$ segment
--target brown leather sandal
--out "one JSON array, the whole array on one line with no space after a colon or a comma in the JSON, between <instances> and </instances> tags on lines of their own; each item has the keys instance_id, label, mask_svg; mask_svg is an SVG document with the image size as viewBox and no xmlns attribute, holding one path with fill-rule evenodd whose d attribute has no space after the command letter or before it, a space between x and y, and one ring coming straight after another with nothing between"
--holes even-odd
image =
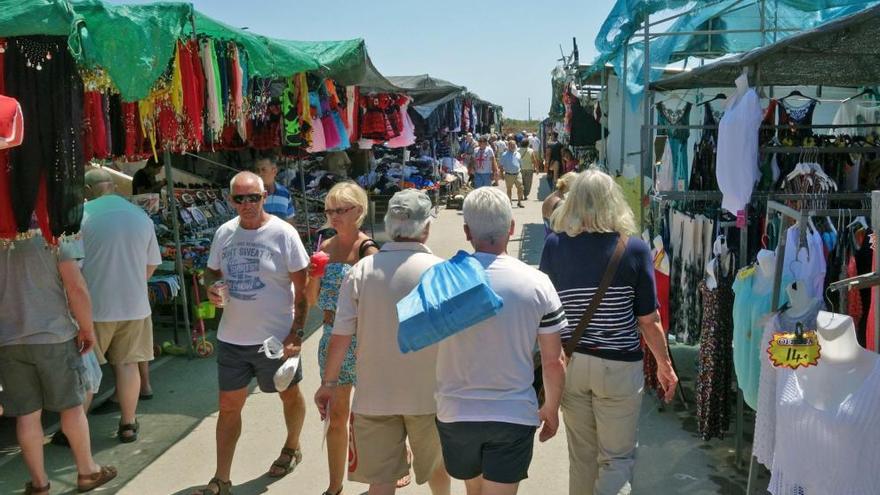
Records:
<instances>
[{"instance_id":1,"label":"brown leather sandal","mask_svg":"<svg viewBox=\"0 0 880 495\"><path fill-rule=\"evenodd\" d=\"M285 476L294 470L302 461L303 456L300 449L293 449L284 447L279 456L272 464L267 474L269 477L278 478Z\"/></svg>"},{"instance_id":2,"label":"brown leather sandal","mask_svg":"<svg viewBox=\"0 0 880 495\"><path fill-rule=\"evenodd\" d=\"M194 492L193 495L231 495L231 481L222 481L214 476L205 487ZM212 490L212 486L217 487L216 491Z\"/></svg>"},{"instance_id":3,"label":"brown leather sandal","mask_svg":"<svg viewBox=\"0 0 880 495\"><path fill-rule=\"evenodd\" d=\"M48 494L50 490L51 484L47 482L46 486L39 487L35 487L32 482L26 482L24 494L27 495L31 495Z\"/></svg>"},{"instance_id":4,"label":"brown leather sandal","mask_svg":"<svg viewBox=\"0 0 880 495\"><path fill-rule=\"evenodd\" d=\"M88 492L105 484L115 478L118 473L116 468L112 466L99 466L98 472L86 475L80 474L77 478L77 491L80 493Z\"/></svg>"}]
</instances>

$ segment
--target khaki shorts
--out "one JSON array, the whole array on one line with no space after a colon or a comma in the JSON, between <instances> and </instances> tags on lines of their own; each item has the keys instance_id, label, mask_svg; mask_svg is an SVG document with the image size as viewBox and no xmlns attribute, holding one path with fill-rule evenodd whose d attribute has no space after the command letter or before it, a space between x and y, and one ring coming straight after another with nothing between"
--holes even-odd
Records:
<instances>
[{"instance_id":1,"label":"khaki shorts","mask_svg":"<svg viewBox=\"0 0 880 495\"><path fill-rule=\"evenodd\" d=\"M95 348L96 355L101 364L109 363L113 365L118 364L128 364L154 360L152 318L149 316L143 319L113 322L94 322L97 339L97 344Z\"/></svg>"},{"instance_id":2,"label":"khaki shorts","mask_svg":"<svg viewBox=\"0 0 880 495\"><path fill-rule=\"evenodd\" d=\"M407 452L406 442L408 438L413 456L412 466L417 484L425 484L443 463L441 444L434 414L410 416L372 416L355 414L352 427L351 449L353 456L349 464L349 480L368 484L393 483L408 473Z\"/></svg>"},{"instance_id":3,"label":"khaki shorts","mask_svg":"<svg viewBox=\"0 0 880 495\"><path fill-rule=\"evenodd\" d=\"M0 382L4 387L4 391L0 392L0 402L5 410L4 414L10 416L23 416L43 409L55 412L60 412L83 404L86 388L85 365L74 338L66 342L57 344L37 344L0 346Z\"/></svg>"}]
</instances>

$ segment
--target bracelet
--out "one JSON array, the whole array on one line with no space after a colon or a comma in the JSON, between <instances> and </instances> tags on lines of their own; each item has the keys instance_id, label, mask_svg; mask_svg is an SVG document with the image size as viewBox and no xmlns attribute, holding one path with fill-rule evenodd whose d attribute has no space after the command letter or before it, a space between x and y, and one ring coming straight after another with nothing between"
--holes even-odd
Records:
<instances>
[{"instance_id":1,"label":"bracelet","mask_svg":"<svg viewBox=\"0 0 880 495\"><path fill-rule=\"evenodd\" d=\"M340 384L338 380L322 380L321 385L323 387L331 388L336 387Z\"/></svg>"}]
</instances>

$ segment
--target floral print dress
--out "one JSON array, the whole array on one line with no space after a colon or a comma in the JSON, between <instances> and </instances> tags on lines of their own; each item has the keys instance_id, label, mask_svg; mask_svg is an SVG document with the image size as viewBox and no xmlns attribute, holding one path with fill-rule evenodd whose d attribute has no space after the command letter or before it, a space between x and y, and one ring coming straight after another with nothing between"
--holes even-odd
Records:
<instances>
[{"instance_id":1,"label":"floral print dress","mask_svg":"<svg viewBox=\"0 0 880 495\"><path fill-rule=\"evenodd\" d=\"M337 301L341 284L351 269L351 265L344 263L329 263L322 278L317 306L320 310L336 312L337 307ZM352 342L346 353L338 379L340 385L356 385L356 375L355 368L356 360L355 356L356 342L356 337L353 337ZM333 326L325 323L323 327L323 334L319 343L318 357L321 376L324 376L328 348Z\"/></svg>"}]
</instances>

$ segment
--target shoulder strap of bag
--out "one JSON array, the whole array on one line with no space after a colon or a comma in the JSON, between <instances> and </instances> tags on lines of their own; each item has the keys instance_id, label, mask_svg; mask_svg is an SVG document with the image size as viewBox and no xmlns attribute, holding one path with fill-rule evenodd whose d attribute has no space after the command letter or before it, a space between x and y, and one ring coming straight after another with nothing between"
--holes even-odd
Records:
<instances>
[{"instance_id":1,"label":"shoulder strap of bag","mask_svg":"<svg viewBox=\"0 0 880 495\"><path fill-rule=\"evenodd\" d=\"M617 244L598 288L578 325L573 333L571 338L566 344L564 349L566 357L571 357L578 343L582 337L599 306L616 273L624 252L628 238L622 235L618 239Z\"/></svg>"},{"instance_id":2,"label":"shoulder strap of bag","mask_svg":"<svg viewBox=\"0 0 880 495\"><path fill-rule=\"evenodd\" d=\"M361 244L358 250L358 260L363 259L368 249L373 247L379 249L379 245L372 239L365 239Z\"/></svg>"}]
</instances>

